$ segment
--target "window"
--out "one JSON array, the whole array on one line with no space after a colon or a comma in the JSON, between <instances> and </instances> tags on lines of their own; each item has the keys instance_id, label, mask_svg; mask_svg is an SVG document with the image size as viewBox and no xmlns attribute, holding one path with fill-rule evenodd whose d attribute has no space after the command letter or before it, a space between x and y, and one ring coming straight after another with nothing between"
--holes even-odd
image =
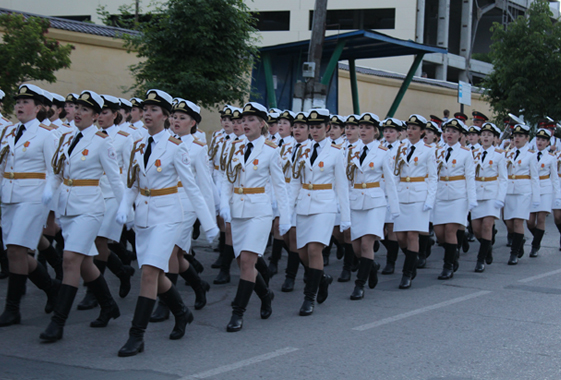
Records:
<instances>
[{"instance_id":1,"label":"window","mask_svg":"<svg viewBox=\"0 0 561 380\"><path fill-rule=\"evenodd\" d=\"M326 30L354 29L395 29L395 8L383 8L379 9L349 9L327 10ZM312 30L313 16L313 10L311 10L309 14L309 30Z\"/></svg>"},{"instance_id":2,"label":"window","mask_svg":"<svg viewBox=\"0 0 561 380\"><path fill-rule=\"evenodd\" d=\"M267 11L263 12L256 12L252 15L257 19L257 23L256 28L260 31L288 31L290 27L290 11Z\"/></svg>"},{"instance_id":3,"label":"window","mask_svg":"<svg viewBox=\"0 0 561 380\"><path fill-rule=\"evenodd\" d=\"M91 16L87 15L88 16L54 16L56 17L69 20L85 22L91 21Z\"/></svg>"}]
</instances>

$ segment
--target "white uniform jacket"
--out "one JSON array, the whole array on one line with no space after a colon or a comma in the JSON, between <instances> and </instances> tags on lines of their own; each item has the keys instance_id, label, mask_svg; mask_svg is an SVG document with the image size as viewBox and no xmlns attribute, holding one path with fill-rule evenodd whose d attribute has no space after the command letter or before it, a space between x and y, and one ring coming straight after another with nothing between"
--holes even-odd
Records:
<instances>
[{"instance_id":1,"label":"white uniform jacket","mask_svg":"<svg viewBox=\"0 0 561 380\"><path fill-rule=\"evenodd\" d=\"M182 136L181 139L188 149L191 163L191 170L197 185L205 201L205 203L211 215L215 215L216 211L215 207L214 188L208 164L208 154L207 145L199 140L195 140L195 136L188 134L189 135ZM184 212L195 212L195 209L191 203L191 201L184 192L180 192L183 203Z\"/></svg>"},{"instance_id":2,"label":"white uniform jacket","mask_svg":"<svg viewBox=\"0 0 561 380\"><path fill-rule=\"evenodd\" d=\"M144 161L144 156L146 152L149 136L135 142L133 148L135 152L130 165L132 172L138 172L137 177L132 186L127 192L126 200L130 206L135 203L135 225L141 227L148 227L161 224L182 222L183 218L183 208L178 192L183 190L189 197L204 231L212 229L215 225L214 217L210 214L205 201L196 183L191 170L191 162L187 146L180 140L171 136L164 130L153 136L152 150L145 168ZM177 192L173 192L163 195L152 195L153 190L169 189L173 191L173 188L177 188ZM178 188L178 181L182 181L182 188Z\"/></svg>"},{"instance_id":3,"label":"white uniform jacket","mask_svg":"<svg viewBox=\"0 0 561 380\"><path fill-rule=\"evenodd\" d=\"M397 161L400 166L400 176L397 188L400 203L410 203L423 202L429 206L434 207L438 179L437 176L437 168L435 154L435 149L426 144L421 140L415 144L412 144L408 141L400 145L398 153L399 157ZM415 149L409 161L408 162L407 157L413 145ZM395 166L395 158L391 164ZM425 181L420 179L425 177Z\"/></svg>"},{"instance_id":4,"label":"white uniform jacket","mask_svg":"<svg viewBox=\"0 0 561 380\"><path fill-rule=\"evenodd\" d=\"M471 149L461 146L459 142L453 146L438 150L437 158L439 173L439 180L437 190L437 196L439 200L454 200L462 198L467 198L469 205L473 205L477 204L477 197L475 187L475 169L474 160ZM450 148L452 149L448 161L445 160Z\"/></svg>"},{"instance_id":5,"label":"white uniform jacket","mask_svg":"<svg viewBox=\"0 0 561 380\"><path fill-rule=\"evenodd\" d=\"M265 216L273 216L273 211L270 196L264 191L270 181L274 192L274 196L277 201L280 215L280 224L289 225L292 212L288 202L288 194L284 176L281 168L280 149L273 143L261 136L250 143L254 145L246 162L244 156L247 146L250 142L245 138L231 143L226 164L226 169L231 175L226 174L222 184L221 199L221 209L230 207L232 218L247 218ZM231 177L233 173L237 173L236 178ZM234 179L234 183L229 182Z\"/></svg>"},{"instance_id":6,"label":"white uniform jacket","mask_svg":"<svg viewBox=\"0 0 561 380\"><path fill-rule=\"evenodd\" d=\"M134 141L138 140L142 138L146 135L147 135L147 130L143 125L140 127L135 126L128 122L125 122L116 127L118 127L121 130L131 135L133 140Z\"/></svg>"},{"instance_id":7,"label":"white uniform jacket","mask_svg":"<svg viewBox=\"0 0 561 380\"><path fill-rule=\"evenodd\" d=\"M381 187L384 178L389 178L393 177L390 161L390 156L391 152L376 140L367 145L368 149L367 155L361 165L360 160L361 151L356 151L360 156L354 155L349 165L357 167L354 173L354 181L351 185L350 198L350 208L353 210L368 210L373 208L385 206L389 203L391 214L395 214L399 213L399 200L397 194L397 190L395 181L388 181L387 186Z\"/></svg>"},{"instance_id":8,"label":"white uniform jacket","mask_svg":"<svg viewBox=\"0 0 561 380\"><path fill-rule=\"evenodd\" d=\"M105 172L118 203L123 197L124 187L119 170L117 155L113 146L112 139L92 125L83 130L65 134L61 138L59 151L55 152L54 159L58 161L64 154L65 158L60 172L54 176L53 187L53 194L60 186L60 194L58 201L57 211L60 215L67 216L104 212L105 206L103 194L100 186L82 186L72 183L77 180L100 180ZM81 132L83 136L78 142L69 156L68 150L77 134Z\"/></svg>"},{"instance_id":9,"label":"white uniform jacket","mask_svg":"<svg viewBox=\"0 0 561 380\"><path fill-rule=\"evenodd\" d=\"M482 148L474 154L475 166L477 200L497 200L504 203L508 185L506 161L503 150L490 146L487 150ZM485 151L487 152L483 162L483 155Z\"/></svg>"},{"instance_id":10,"label":"white uniform jacket","mask_svg":"<svg viewBox=\"0 0 561 380\"><path fill-rule=\"evenodd\" d=\"M528 149L528 143L525 146L519 149L515 147L509 151L506 152L506 157L508 173L508 181L507 194L532 194L532 203L540 203L540 190L538 168L537 157L535 152ZM520 152L517 158L516 155L518 149Z\"/></svg>"},{"instance_id":11,"label":"white uniform jacket","mask_svg":"<svg viewBox=\"0 0 561 380\"><path fill-rule=\"evenodd\" d=\"M121 177L123 184L126 184L126 178L130 161L130 156L133 145L133 139L131 135L119 129L117 126L113 125L105 130L108 134L108 135L112 140L113 147L115 151ZM114 194L108 178L105 172L100 181L100 186L105 199L113 198Z\"/></svg>"},{"instance_id":12,"label":"white uniform jacket","mask_svg":"<svg viewBox=\"0 0 561 380\"><path fill-rule=\"evenodd\" d=\"M559 178L557 174L557 159L555 155L551 153L549 153L547 148L541 152L540 158L538 162L538 171L540 187L540 194L546 194L553 193L553 199L561 198L560 191ZM538 152L536 156L540 153Z\"/></svg>"},{"instance_id":13,"label":"white uniform jacket","mask_svg":"<svg viewBox=\"0 0 561 380\"><path fill-rule=\"evenodd\" d=\"M337 213L337 203L339 205L341 216L341 223L350 223L349 186L345 171L345 160L339 147L331 144L331 139L327 138L320 142L321 149L312 166L310 161L314 148L315 142L311 141L305 149L299 150L300 154L294 163L296 171L300 173L299 181L293 179L291 183L292 193L297 197L295 201L297 215L309 215L325 213ZM313 190L313 185L331 185L331 189Z\"/></svg>"},{"instance_id":14,"label":"white uniform jacket","mask_svg":"<svg viewBox=\"0 0 561 380\"><path fill-rule=\"evenodd\" d=\"M6 153L1 166L0 178L2 182L1 197L3 203L36 202L41 202L42 194L47 180L53 176L51 160L57 146L56 136L52 132L53 128L41 124L35 119L24 124L25 130L16 144L15 137L21 123L6 127L0 146L2 151ZM45 175L45 179L35 178L21 178L19 173L33 173Z\"/></svg>"}]
</instances>

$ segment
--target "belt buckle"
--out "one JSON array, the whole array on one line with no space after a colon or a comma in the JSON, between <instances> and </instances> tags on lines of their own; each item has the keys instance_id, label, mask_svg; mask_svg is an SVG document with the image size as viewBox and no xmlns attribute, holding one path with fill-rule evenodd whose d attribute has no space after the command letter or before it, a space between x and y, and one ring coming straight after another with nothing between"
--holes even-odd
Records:
<instances>
[{"instance_id":1,"label":"belt buckle","mask_svg":"<svg viewBox=\"0 0 561 380\"><path fill-rule=\"evenodd\" d=\"M485 181L485 177L481 177L481 180L484 181Z\"/></svg>"},{"instance_id":2,"label":"belt buckle","mask_svg":"<svg viewBox=\"0 0 561 380\"><path fill-rule=\"evenodd\" d=\"M238 192L239 194L243 194L244 193L244 189L242 188L238 188Z\"/></svg>"},{"instance_id":3,"label":"belt buckle","mask_svg":"<svg viewBox=\"0 0 561 380\"><path fill-rule=\"evenodd\" d=\"M147 196L151 196L151 190L147 189L145 189L145 195Z\"/></svg>"},{"instance_id":4,"label":"belt buckle","mask_svg":"<svg viewBox=\"0 0 561 380\"><path fill-rule=\"evenodd\" d=\"M74 180L70 179L67 181L68 185L69 186L73 186L73 181Z\"/></svg>"},{"instance_id":5,"label":"belt buckle","mask_svg":"<svg viewBox=\"0 0 561 380\"><path fill-rule=\"evenodd\" d=\"M512 179L516 179L516 175L512 175Z\"/></svg>"},{"instance_id":6,"label":"belt buckle","mask_svg":"<svg viewBox=\"0 0 561 380\"><path fill-rule=\"evenodd\" d=\"M15 174L12 172L9 173L9 178L12 179L14 179L15 178Z\"/></svg>"},{"instance_id":7,"label":"belt buckle","mask_svg":"<svg viewBox=\"0 0 561 380\"><path fill-rule=\"evenodd\" d=\"M309 184L308 187L309 190L313 190L313 184Z\"/></svg>"},{"instance_id":8,"label":"belt buckle","mask_svg":"<svg viewBox=\"0 0 561 380\"><path fill-rule=\"evenodd\" d=\"M445 179L445 181L449 181L449 176L446 176Z\"/></svg>"},{"instance_id":9,"label":"belt buckle","mask_svg":"<svg viewBox=\"0 0 561 380\"><path fill-rule=\"evenodd\" d=\"M365 189L367 188L367 184L366 183L362 183L362 188Z\"/></svg>"},{"instance_id":10,"label":"belt buckle","mask_svg":"<svg viewBox=\"0 0 561 380\"><path fill-rule=\"evenodd\" d=\"M411 180L411 179L409 176L405 178L406 182L410 182Z\"/></svg>"}]
</instances>

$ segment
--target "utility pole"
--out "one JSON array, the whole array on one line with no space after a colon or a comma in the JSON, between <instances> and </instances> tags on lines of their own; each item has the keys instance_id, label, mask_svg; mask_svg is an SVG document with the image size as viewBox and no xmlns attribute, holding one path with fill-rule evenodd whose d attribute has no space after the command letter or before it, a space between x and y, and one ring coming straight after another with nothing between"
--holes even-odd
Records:
<instances>
[{"instance_id":1,"label":"utility pole","mask_svg":"<svg viewBox=\"0 0 561 380\"><path fill-rule=\"evenodd\" d=\"M307 111L312 108L325 108L326 104L327 86L321 83L320 72L321 62L326 25L327 7L327 0L316 0L314 10L312 24L312 31L308 53L308 61L303 64L303 73L304 83L300 82L296 84L293 106L294 110L300 110Z\"/></svg>"}]
</instances>

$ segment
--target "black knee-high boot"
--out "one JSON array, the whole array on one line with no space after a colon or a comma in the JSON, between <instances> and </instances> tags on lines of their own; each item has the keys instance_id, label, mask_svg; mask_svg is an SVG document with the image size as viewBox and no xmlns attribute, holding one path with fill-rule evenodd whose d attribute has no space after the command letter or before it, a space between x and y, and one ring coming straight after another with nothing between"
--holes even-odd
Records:
<instances>
[{"instance_id":1,"label":"black knee-high boot","mask_svg":"<svg viewBox=\"0 0 561 380\"><path fill-rule=\"evenodd\" d=\"M193 267L191 264L188 269L179 275L187 281L190 285L194 292L196 297L194 306L195 310L199 310L203 308L207 304L206 293L210 288L209 284L205 281L201 280L200 276Z\"/></svg>"},{"instance_id":2,"label":"black knee-high boot","mask_svg":"<svg viewBox=\"0 0 561 380\"><path fill-rule=\"evenodd\" d=\"M7 256L7 252L4 250L2 245L0 245L0 279L4 279L9 277L9 264ZM1 234L1 230L0 228L0 232Z\"/></svg>"},{"instance_id":3,"label":"black knee-high boot","mask_svg":"<svg viewBox=\"0 0 561 380\"><path fill-rule=\"evenodd\" d=\"M59 291L57 301L51 321L45 331L40 334L40 339L41 339L47 342L53 342L62 339L64 326L67 319L77 292L78 288L66 284L62 284Z\"/></svg>"},{"instance_id":4,"label":"black knee-high boot","mask_svg":"<svg viewBox=\"0 0 561 380\"><path fill-rule=\"evenodd\" d=\"M49 242L49 246L45 249L39 251L38 259L37 260L41 262L40 258L44 258L45 261L54 269L55 273L55 279L62 281L63 275L62 263L63 261L61 256L57 250L52 246L53 237L49 237L45 236Z\"/></svg>"},{"instance_id":5,"label":"black knee-high boot","mask_svg":"<svg viewBox=\"0 0 561 380\"><path fill-rule=\"evenodd\" d=\"M326 274L324 270L320 281L316 299L318 304L322 303L327 299L328 295L328 289L329 285L333 282L333 278L328 274Z\"/></svg>"},{"instance_id":6,"label":"black knee-high boot","mask_svg":"<svg viewBox=\"0 0 561 380\"><path fill-rule=\"evenodd\" d=\"M328 246L324 247L322 251L323 260L324 262L324 266L328 266L329 264L329 258L331 251L332 246L335 242L336 243L338 248L338 245L338 244L333 236L331 236L330 242ZM344 252L345 251L337 249L337 258L340 259L343 257Z\"/></svg>"},{"instance_id":7,"label":"black knee-high boot","mask_svg":"<svg viewBox=\"0 0 561 380\"><path fill-rule=\"evenodd\" d=\"M131 277L134 275L135 271L130 265L124 265L120 259L115 253L111 252L108 258L107 267L115 276L119 278L120 282L119 296L124 299L129 293L131 289Z\"/></svg>"},{"instance_id":8,"label":"black knee-high boot","mask_svg":"<svg viewBox=\"0 0 561 380\"><path fill-rule=\"evenodd\" d=\"M512 244L511 248L510 257L508 261L508 265L515 265L518 263L518 259L522 257L523 253L524 235L525 234L513 233L512 236Z\"/></svg>"},{"instance_id":9,"label":"black knee-high boot","mask_svg":"<svg viewBox=\"0 0 561 380\"><path fill-rule=\"evenodd\" d=\"M460 249L462 249L465 254L469 251L469 242L466 237L465 233L465 229L461 229L456 232L457 239L458 254Z\"/></svg>"},{"instance_id":10,"label":"black knee-high boot","mask_svg":"<svg viewBox=\"0 0 561 380\"><path fill-rule=\"evenodd\" d=\"M428 248L430 244L430 236L428 235L419 235L419 251L417 264L417 268L421 268L419 269L425 268Z\"/></svg>"},{"instance_id":11,"label":"black knee-high boot","mask_svg":"<svg viewBox=\"0 0 561 380\"><path fill-rule=\"evenodd\" d=\"M443 269L441 273L438 277L438 279L443 280L447 280L453 278L454 269L454 263L456 259L457 245L448 243L443 243L444 251L445 249L444 256L444 262Z\"/></svg>"},{"instance_id":12,"label":"black knee-high boot","mask_svg":"<svg viewBox=\"0 0 561 380\"><path fill-rule=\"evenodd\" d=\"M62 230L60 230L55 234L54 239L56 243L56 248L60 255L62 256L62 252L63 254L65 244L64 243L64 239L62 234Z\"/></svg>"},{"instance_id":13,"label":"black knee-high boot","mask_svg":"<svg viewBox=\"0 0 561 380\"><path fill-rule=\"evenodd\" d=\"M257 270L262 276L264 280L267 285L267 288L269 285L269 280L270 280L268 267L263 257L258 257L255 267Z\"/></svg>"},{"instance_id":14,"label":"black knee-high boot","mask_svg":"<svg viewBox=\"0 0 561 380\"><path fill-rule=\"evenodd\" d=\"M534 231L534 238L532 242L532 249L530 255L530 257L536 257L538 256L538 252L541 247L541 242L543 238L544 234L545 231L541 229L535 228Z\"/></svg>"},{"instance_id":15,"label":"black knee-high boot","mask_svg":"<svg viewBox=\"0 0 561 380\"><path fill-rule=\"evenodd\" d=\"M20 310L20 302L25 284L28 276L20 274L10 273L8 280L8 285L5 308L4 311L0 317L0 327L8 326L20 323L21 319Z\"/></svg>"},{"instance_id":16,"label":"black knee-high boot","mask_svg":"<svg viewBox=\"0 0 561 380\"><path fill-rule=\"evenodd\" d=\"M351 244L344 243L344 259L342 271L337 281L340 282L346 282L350 281L351 277L351 268L353 264L354 256L354 251Z\"/></svg>"},{"instance_id":17,"label":"black knee-high boot","mask_svg":"<svg viewBox=\"0 0 561 380\"><path fill-rule=\"evenodd\" d=\"M385 240L385 244L387 251L386 265L384 269L380 272L385 275L393 274L395 270L395 263L397 259L399 248L398 242L391 240Z\"/></svg>"},{"instance_id":18,"label":"black knee-high boot","mask_svg":"<svg viewBox=\"0 0 561 380\"><path fill-rule=\"evenodd\" d=\"M304 289L304 301L299 311L299 315L303 316L307 316L312 314L314 310L314 303L316 299L316 295L318 292L320 283L322 279L323 275L323 271L321 270L307 267L307 271L308 273L306 285Z\"/></svg>"},{"instance_id":19,"label":"black knee-high boot","mask_svg":"<svg viewBox=\"0 0 561 380\"><path fill-rule=\"evenodd\" d=\"M157 306L150 318L150 322L161 322L169 319L170 310L168 306L163 299L159 297ZM178 274L170 273L166 273L165 275L172 283L174 286L177 282Z\"/></svg>"},{"instance_id":20,"label":"black knee-high boot","mask_svg":"<svg viewBox=\"0 0 561 380\"><path fill-rule=\"evenodd\" d=\"M217 284L225 284L230 282L230 271L231 263L235 256L233 246L225 244L221 262L220 271L212 283Z\"/></svg>"},{"instance_id":21,"label":"black knee-high boot","mask_svg":"<svg viewBox=\"0 0 561 380\"><path fill-rule=\"evenodd\" d=\"M117 356L124 357L133 356L144 351L144 334L154 307L156 300L140 296L139 296L136 304L135 311L130 330L129 331L129 337L125 345L120 350Z\"/></svg>"},{"instance_id":22,"label":"black knee-high boot","mask_svg":"<svg viewBox=\"0 0 561 380\"><path fill-rule=\"evenodd\" d=\"M47 296L47 302L45 306L45 313L51 313L53 310L56 303L56 299L57 295L60 285L60 281L51 279L49 275L47 270L41 263L37 262L37 265L34 271L30 272L28 275L29 280L39 289L44 291Z\"/></svg>"},{"instance_id":23,"label":"black knee-high boot","mask_svg":"<svg viewBox=\"0 0 561 380\"><path fill-rule=\"evenodd\" d=\"M85 295L81 302L77 306L77 310L87 310L92 309L98 306L97 300L95 296L89 287L88 287ZM99 270L102 275L103 275L107 266L107 262L95 259L93 261L96 266Z\"/></svg>"},{"instance_id":24,"label":"black knee-high boot","mask_svg":"<svg viewBox=\"0 0 561 380\"><path fill-rule=\"evenodd\" d=\"M223 254L225 246L226 235L225 232L220 232L219 236L218 249L219 255L216 260L211 266L211 268L216 269L221 268Z\"/></svg>"},{"instance_id":25,"label":"black knee-high boot","mask_svg":"<svg viewBox=\"0 0 561 380\"><path fill-rule=\"evenodd\" d=\"M126 249L126 245L122 245L124 244L120 242L117 242L113 243L108 243L108 247L110 251L116 254L122 263L124 265L128 265L129 267L133 258L133 253L129 251Z\"/></svg>"},{"instance_id":26,"label":"black knee-high boot","mask_svg":"<svg viewBox=\"0 0 561 380\"><path fill-rule=\"evenodd\" d=\"M261 319L268 319L272 313L272 307L271 303L274 298L274 294L272 290L269 289L261 274L257 273L256 280L254 290L257 295L261 301L261 306L260 313Z\"/></svg>"},{"instance_id":27,"label":"black knee-high boot","mask_svg":"<svg viewBox=\"0 0 561 380\"><path fill-rule=\"evenodd\" d=\"M398 288L403 289L407 289L411 287L412 281L416 275L417 261L418 253L409 250L405 250L405 259L402 272L402 278Z\"/></svg>"},{"instance_id":28,"label":"black knee-high boot","mask_svg":"<svg viewBox=\"0 0 561 380\"><path fill-rule=\"evenodd\" d=\"M230 320L227 326L227 332L236 332L241 330L243 326L243 316L250 299L256 283L240 279L237 290L236 296L233 303L232 308L232 315Z\"/></svg>"},{"instance_id":29,"label":"black knee-high boot","mask_svg":"<svg viewBox=\"0 0 561 380\"><path fill-rule=\"evenodd\" d=\"M477 262L474 271L480 273L484 271L485 267L485 262L489 253L489 251L491 247L491 242L490 240L482 239L483 238L479 239L480 243L480 246L477 258Z\"/></svg>"},{"instance_id":30,"label":"black knee-high boot","mask_svg":"<svg viewBox=\"0 0 561 380\"><path fill-rule=\"evenodd\" d=\"M191 312L184 303L174 284L173 283L168 291L159 294L160 299L168 306L175 318L175 324L173 329L169 336L169 339L174 340L181 339L185 334L186 325L191 323L194 318Z\"/></svg>"},{"instance_id":31,"label":"black knee-high boot","mask_svg":"<svg viewBox=\"0 0 561 380\"><path fill-rule=\"evenodd\" d=\"M282 250L285 246L284 240L280 239L273 239L272 249L272 253L270 258L270 262L268 267L269 277L273 277L274 275L278 273L278 263L281 258L282 254Z\"/></svg>"},{"instance_id":32,"label":"black knee-high boot","mask_svg":"<svg viewBox=\"0 0 561 380\"><path fill-rule=\"evenodd\" d=\"M285 273L286 275L285 280L281 288L281 292L292 292L294 289L295 279L297 275L300 262L299 256L297 252L289 252L288 256L287 265Z\"/></svg>"},{"instance_id":33,"label":"black knee-high boot","mask_svg":"<svg viewBox=\"0 0 561 380\"><path fill-rule=\"evenodd\" d=\"M120 315L120 311L110 292L105 279L103 275L100 274L97 279L86 284L96 298L101 308L98 318L90 323L90 327L98 328L102 327L106 327L110 319L117 319Z\"/></svg>"},{"instance_id":34,"label":"black knee-high boot","mask_svg":"<svg viewBox=\"0 0 561 380\"><path fill-rule=\"evenodd\" d=\"M368 279L371 274L371 272L373 265L373 260L363 257L359 259L359 266L357 274L357 277L355 281L355 287L350 297L351 300L361 300L364 296L364 287Z\"/></svg>"},{"instance_id":35,"label":"black knee-high boot","mask_svg":"<svg viewBox=\"0 0 561 380\"><path fill-rule=\"evenodd\" d=\"M192 249L190 249L190 252L184 255L184 258L188 261L190 265L192 265L195 271L200 274L204 271L204 267L195 257L195 251Z\"/></svg>"}]
</instances>

